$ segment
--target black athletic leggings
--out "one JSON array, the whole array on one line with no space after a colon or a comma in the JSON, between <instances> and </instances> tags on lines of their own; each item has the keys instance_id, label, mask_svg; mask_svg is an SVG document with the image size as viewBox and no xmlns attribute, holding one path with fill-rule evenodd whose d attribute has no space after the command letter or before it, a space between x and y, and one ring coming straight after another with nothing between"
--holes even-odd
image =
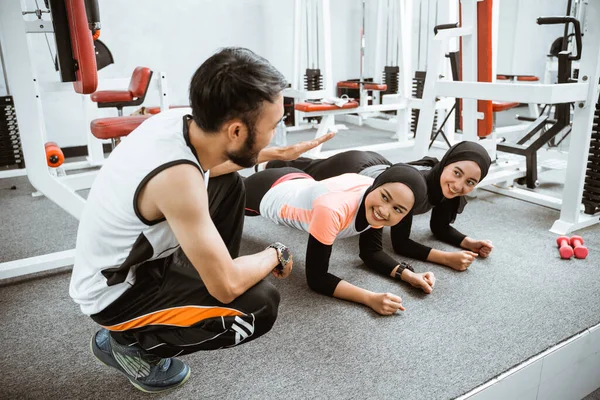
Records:
<instances>
[{"instance_id":1,"label":"black athletic leggings","mask_svg":"<svg viewBox=\"0 0 600 400\"><path fill-rule=\"evenodd\" d=\"M266 165L266 169L288 167L296 168L308 174L318 181L341 175L345 173L359 173L368 167L379 165L391 165L392 163L380 154L370 151L364 151L352 150L336 154L326 159L314 159L302 157L292 161L269 161Z\"/></svg>"}]
</instances>

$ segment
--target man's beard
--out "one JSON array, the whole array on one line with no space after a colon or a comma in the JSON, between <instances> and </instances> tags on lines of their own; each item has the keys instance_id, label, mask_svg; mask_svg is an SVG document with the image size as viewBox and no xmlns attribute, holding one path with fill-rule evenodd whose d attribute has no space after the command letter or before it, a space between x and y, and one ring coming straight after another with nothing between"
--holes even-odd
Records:
<instances>
[{"instance_id":1,"label":"man's beard","mask_svg":"<svg viewBox=\"0 0 600 400\"><path fill-rule=\"evenodd\" d=\"M229 160L238 165L242 167L247 168L253 167L257 163L258 159L258 152L253 149L256 141L256 131L254 125L249 123L245 123L248 128L248 132L247 137L242 148L234 152L228 152L227 156Z\"/></svg>"}]
</instances>

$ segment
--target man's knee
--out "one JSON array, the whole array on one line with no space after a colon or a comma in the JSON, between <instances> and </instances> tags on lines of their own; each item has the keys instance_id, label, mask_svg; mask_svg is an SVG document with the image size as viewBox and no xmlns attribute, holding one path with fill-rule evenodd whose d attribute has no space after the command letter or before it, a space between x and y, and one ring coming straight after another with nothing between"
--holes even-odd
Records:
<instances>
[{"instance_id":1,"label":"man's knee","mask_svg":"<svg viewBox=\"0 0 600 400\"><path fill-rule=\"evenodd\" d=\"M246 304L251 305L254 310L252 312L255 316L260 327L261 334L268 332L272 327L277 319L280 300L280 295L277 289L270 283L265 280L262 280L246 292L243 296L247 297Z\"/></svg>"},{"instance_id":2,"label":"man's knee","mask_svg":"<svg viewBox=\"0 0 600 400\"><path fill-rule=\"evenodd\" d=\"M234 172L222 176L225 181L229 184L227 185L233 189L230 190L245 192L245 190L242 178L238 172Z\"/></svg>"},{"instance_id":3,"label":"man's knee","mask_svg":"<svg viewBox=\"0 0 600 400\"><path fill-rule=\"evenodd\" d=\"M245 188L243 183L243 179L238 172L234 172L227 174L209 178L208 193L215 192L231 194L241 194L245 193Z\"/></svg>"},{"instance_id":4,"label":"man's knee","mask_svg":"<svg viewBox=\"0 0 600 400\"><path fill-rule=\"evenodd\" d=\"M210 213L212 218L217 217L222 218L228 215L236 215L234 209L243 215L246 193L242 177L236 172L228 174L209 178L208 188L207 188L210 207Z\"/></svg>"}]
</instances>

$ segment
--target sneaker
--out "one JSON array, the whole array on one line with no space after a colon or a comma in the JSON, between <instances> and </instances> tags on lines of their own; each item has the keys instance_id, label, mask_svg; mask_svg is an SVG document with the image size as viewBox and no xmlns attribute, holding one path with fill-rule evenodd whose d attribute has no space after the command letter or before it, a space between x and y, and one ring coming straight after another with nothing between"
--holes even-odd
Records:
<instances>
[{"instance_id":1,"label":"sneaker","mask_svg":"<svg viewBox=\"0 0 600 400\"><path fill-rule=\"evenodd\" d=\"M156 393L175 388L186 382L190 375L190 369L188 365L176 358L163 358L150 354L137 346L127 346L119 344L110 335L108 330L102 328L92 336L91 347L92 353L104 364L114 368L126 376L133 385L139 390L150 393Z\"/></svg>"}]
</instances>

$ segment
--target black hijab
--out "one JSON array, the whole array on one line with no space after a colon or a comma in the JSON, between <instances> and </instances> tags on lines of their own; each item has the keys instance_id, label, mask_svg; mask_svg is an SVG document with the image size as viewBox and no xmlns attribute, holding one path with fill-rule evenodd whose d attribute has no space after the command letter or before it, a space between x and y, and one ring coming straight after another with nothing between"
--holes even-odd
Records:
<instances>
[{"instance_id":1,"label":"black hijab","mask_svg":"<svg viewBox=\"0 0 600 400\"><path fill-rule=\"evenodd\" d=\"M355 225L358 231L365 229L368 225L365 210L365 200L368 194L377 188L387 183L395 182L402 183L408 186L413 193L415 200L415 205L423 203L427 198L427 183L423 175L415 168L407 164L399 163L389 167L375 179L372 185L365 191L357 216Z\"/></svg>"},{"instance_id":2,"label":"black hijab","mask_svg":"<svg viewBox=\"0 0 600 400\"><path fill-rule=\"evenodd\" d=\"M454 213L451 220L453 221L457 214L462 212L467 202L465 196L458 196L452 199L446 199L443 195L440 183L441 175L445 167L449 164L460 161L472 161L478 164L481 170L481 175L479 181L483 180L488 173L491 162L489 155L483 147L475 142L463 141L452 146L445 154L441 161L431 157L424 157L423 159L407 163L411 165L423 166L432 168L422 172L427 182L428 200L429 204L435 207L443 201L452 202L454 206L451 207Z\"/></svg>"}]
</instances>

